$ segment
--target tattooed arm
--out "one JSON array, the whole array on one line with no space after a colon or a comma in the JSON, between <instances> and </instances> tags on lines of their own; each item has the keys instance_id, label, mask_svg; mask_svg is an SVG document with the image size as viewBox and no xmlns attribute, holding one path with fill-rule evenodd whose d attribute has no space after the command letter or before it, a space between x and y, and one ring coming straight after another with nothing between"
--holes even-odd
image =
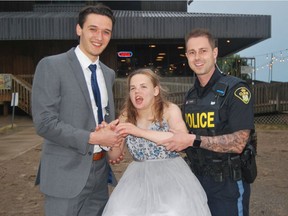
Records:
<instances>
[{"instance_id":1,"label":"tattooed arm","mask_svg":"<svg viewBox=\"0 0 288 216\"><path fill-rule=\"evenodd\" d=\"M249 138L250 130L241 130L235 132L231 134L224 135L211 137L205 136L201 136L202 141L200 146L202 148L216 152L223 153L236 153L240 154L243 150Z\"/></svg>"},{"instance_id":2,"label":"tattooed arm","mask_svg":"<svg viewBox=\"0 0 288 216\"><path fill-rule=\"evenodd\" d=\"M201 136L201 143L200 148L202 148L213 151L221 153L238 153L238 154L242 152L249 138L250 130L240 130L230 134L215 136ZM192 145L196 137L194 134L187 134L171 130L174 134L173 136L167 139L157 142L165 146L167 150L176 151L181 151Z\"/></svg>"}]
</instances>

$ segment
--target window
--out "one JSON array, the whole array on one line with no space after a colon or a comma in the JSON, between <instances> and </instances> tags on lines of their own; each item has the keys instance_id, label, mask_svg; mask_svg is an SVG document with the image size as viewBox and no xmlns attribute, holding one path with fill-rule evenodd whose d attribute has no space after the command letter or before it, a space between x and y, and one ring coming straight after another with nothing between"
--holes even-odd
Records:
<instances>
[{"instance_id":1,"label":"window","mask_svg":"<svg viewBox=\"0 0 288 216\"><path fill-rule=\"evenodd\" d=\"M138 68L145 67L149 67L162 76L191 76L192 72L187 64L187 60L185 54L185 49L184 45L170 44L163 44L152 43L148 44L138 44L134 45L130 44L122 44L117 46L117 77L125 77L129 75L132 71Z\"/></svg>"}]
</instances>

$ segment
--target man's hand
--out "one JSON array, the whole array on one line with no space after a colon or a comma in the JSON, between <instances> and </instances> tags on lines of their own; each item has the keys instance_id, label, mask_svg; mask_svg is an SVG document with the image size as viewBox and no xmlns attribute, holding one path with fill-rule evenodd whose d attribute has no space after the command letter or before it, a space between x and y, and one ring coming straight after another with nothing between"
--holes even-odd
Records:
<instances>
[{"instance_id":1,"label":"man's hand","mask_svg":"<svg viewBox=\"0 0 288 216\"><path fill-rule=\"evenodd\" d=\"M174 130L170 129L170 133L171 131L173 134L173 136L164 140L157 142L158 145L162 145L165 146L166 149L170 151L178 151L178 152L183 150L190 146L192 146L193 143L195 138L195 135L193 135L186 133L182 132L178 132Z\"/></svg>"},{"instance_id":2,"label":"man's hand","mask_svg":"<svg viewBox=\"0 0 288 216\"><path fill-rule=\"evenodd\" d=\"M118 119L117 119L108 124L105 122L104 121L95 128L95 131L90 133L90 137L89 142L91 144L97 144L102 146L113 147L114 145L119 146L120 146L123 141L123 137L117 133L115 132L115 128L119 121Z\"/></svg>"},{"instance_id":3,"label":"man's hand","mask_svg":"<svg viewBox=\"0 0 288 216\"><path fill-rule=\"evenodd\" d=\"M117 119L113 121L108 124L107 122L103 121L102 120L101 124L98 124L95 130L96 131L98 131L103 128L108 127L112 130L114 131L116 127L119 123L119 119Z\"/></svg>"}]
</instances>

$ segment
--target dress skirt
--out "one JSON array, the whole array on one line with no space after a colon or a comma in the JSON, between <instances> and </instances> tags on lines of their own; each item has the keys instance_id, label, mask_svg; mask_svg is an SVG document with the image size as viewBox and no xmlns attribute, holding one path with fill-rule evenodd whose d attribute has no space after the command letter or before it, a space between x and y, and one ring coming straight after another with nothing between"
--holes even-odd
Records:
<instances>
[{"instance_id":1,"label":"dress skirt","mask_svg":"<svg viewBox=\"0 0 288 216\"><path fill-rule=\"evenodd\" d=\"M198 180L192 172L187 164L182 157L178 157L174 158L139 161L133 161L127 168L115 189L113 191L104 210L103 215L106 216L206 216L211 215L207 203L207 197L201 185Z\"/></svg>"}]
</instances>

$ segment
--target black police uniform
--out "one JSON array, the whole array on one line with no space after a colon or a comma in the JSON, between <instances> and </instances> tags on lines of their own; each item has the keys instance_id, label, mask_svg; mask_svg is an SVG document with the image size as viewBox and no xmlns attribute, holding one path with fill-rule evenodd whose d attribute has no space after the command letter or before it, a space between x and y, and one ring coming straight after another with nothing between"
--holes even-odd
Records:
<instances>
[{"instance_id":1,"label":"black police uniform","mask_svg":"<svg viewBox=\"0 0 288 216\"><path fill-rule=\"evenodd\" d=\"M194 85L186 95L183 110L183 117L190 133L202 136L214 136L233 133L240 130L249 129L254 130L254 124L253 101L249 87L245 82L235 77L223 75L217 68L209 81L205 87L201 87L197 78ZM199 180L207 194L209 207L213 216L249 216L249 209L250 184L243 180L241 169L241 164L240 155L236 154L222 153L218 153L203 149L199 148L188 147L186 151L191 168Z\"/></svg>"}]
</instances>

